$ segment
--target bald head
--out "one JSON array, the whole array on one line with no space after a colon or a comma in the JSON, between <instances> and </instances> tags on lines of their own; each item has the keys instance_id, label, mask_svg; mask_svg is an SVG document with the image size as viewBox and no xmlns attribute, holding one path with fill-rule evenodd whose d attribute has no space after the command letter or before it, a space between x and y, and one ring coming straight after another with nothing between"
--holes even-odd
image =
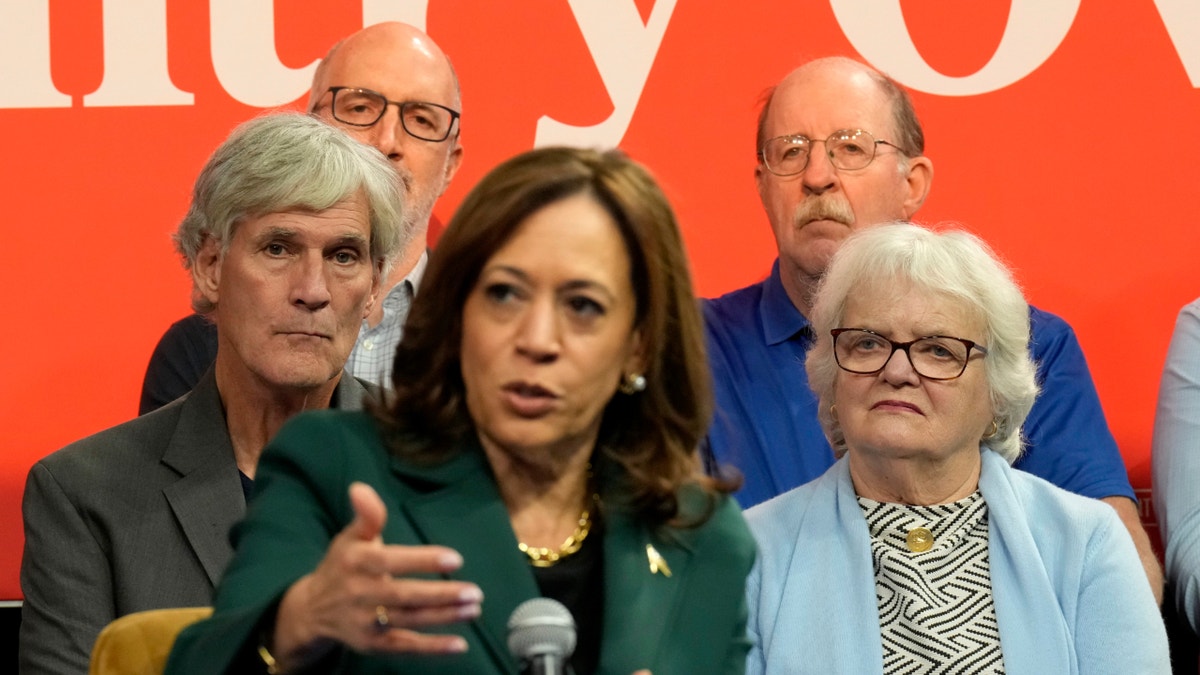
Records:
<instances>
[{"instance_id":1,"label":"bald head","mask_svg":"<svg viewBox=\"0 0 1200 675\"><path fill-rule=\"evenodd\" d=\"M832 256L853 231L891 221L909 219L924 204L932 179L932 162L923 155L923 135L905 91L879 72L852 59L833 57L808 62L788 75L769 94L759 118L756 153L772 138L799 137L823 146L822 152L809 152L799 172L776 175L760 156L754 170L759 195L775 236L783 285L794 305L803 313L809 311L812 293ZM866 164L847 169L840 165L830 149L830 140L846 133L875 142L861 149L871 154Z\"/></svg>"},{"instance_id":2,"label":"bald head","mask_svg":"<svg viewBox=\"0 0 1200 675\"><path fill-rule=\"evenodd\" d=\"M383 70L399 67L418 66L419 70L428 70L447 80L453 88L453 109L461 110L461 93L457 76L449 59L428 35L416 27L400 22L385 22L366 27L335 44L319 64L314 74L308 105L309 112L315 110L330 86L352 86L336 83L342 71L360 64ZM369 89L366 85L353 85Z\"/></svg>"},{"instance_id":3,"label":"bald head","mask_svg":"<svg viewBox=\"0 0 1200 675\"><path fill-rule=\"evenodd\" d=\"M814 87L845 87L863 92L873 89L890 107L893 128L888 133L909 158L924 154L924 139L923 132L909 96L896 82L868 65L847 57L833 56L813 60L802 65L785 77L779 84L767 91L759 117L756 136L756 153L768 138L768 120L772 113L773 104L780 93L807 91ZM793 101L795 97L785 96L785 100ZM860 111L847 111L848 116ZM802 97L798 105L803 106Z\"/></svg>"},{"instance_id":4,"label":"bald head","mask_svg":"<svg viewBox=\"0 0 1200 675\"><path fill-rule=\"evenodd\" d=\"M366 27L336 44L317 68L310 93L309 111L383 153L391 162L404 189L404 221L409 238L393 268L393 276L404 277L425 251L427 227L436 201L446 189L460 166L463 150L459 139L461 99L457 77L446 55L428 35L413 26L398 22L387 22ZM333 113L334 94L331 89L360 91L338 96L368 95L372 101L387 100L379 117L372 122L352 119L340 120Z\"/></svg>"}]
</instances>

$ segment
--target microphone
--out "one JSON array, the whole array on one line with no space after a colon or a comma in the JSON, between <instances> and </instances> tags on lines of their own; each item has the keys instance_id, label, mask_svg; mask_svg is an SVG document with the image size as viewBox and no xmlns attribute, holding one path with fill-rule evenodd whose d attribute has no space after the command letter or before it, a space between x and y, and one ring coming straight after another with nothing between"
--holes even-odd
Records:
<instances>
[{"instance_id":1,"label":"microphone","mask_svg":"<svg viewBox=\"0 0 1200 675\"><path fill-rule=\"evenodd\" d=\"M558 601L548 598L534 598L524 602L515 609L508 622L508 646L511 653L521 663L522 671L535 675L564 675L568 672L567 661L576 646L576 628L570 611Z\"/></svg>"}]
</instances>

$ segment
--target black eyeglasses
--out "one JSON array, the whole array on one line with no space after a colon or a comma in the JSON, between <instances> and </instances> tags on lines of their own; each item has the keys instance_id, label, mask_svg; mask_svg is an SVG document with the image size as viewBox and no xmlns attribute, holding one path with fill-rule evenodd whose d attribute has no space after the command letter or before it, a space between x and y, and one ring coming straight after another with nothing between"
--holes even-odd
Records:
<instances>
[{"instance_id":1,"label":"black eyeglasses","mask_svg":"<svg viewBox=\"0 0 1200 675\"><path fill-rule=\"evenodd\" d=\"M835 360L842 369L855 374L875 374L883 370L896 351L904 351L917 374L928 380L951 380L960 377L965 371L973 349L986 356L989 350L973 341L949 336L928 336L901 343L890 340L870 330L851 328L838 328L832 330Z\"/></svg>"},{"instance_id":2,"label":"black eyeglasses","mask_svg":"<svg viewBox=\"0 0 1200 675\"><path fill-rule=\"evenodd\" d=\"M759 155L768 170L777 176L791 176L803 172L809 164L813 143L824 143L827 156L834 167L843 170L863 169L873 161L878 145L886 145L902 151L899 147L888 141L875 139L873 135L861 129L838 130L825 140L811 139L802 135L779 136L765 141Z\"/></svg>"},{"instance_id":3,"label":"black eyeglasses","mask_svg":"<svg viewBox=\"0 0 1200 675\"><path fill-rule=\"evenodd\" d=\"M402 127L411 136L431 142L441 142L447 139L460 116L459 112L439 104L420 101L397 102L388 100L385 96L372 90L346 87L331 87L332 96L331 111L334 119L345 124L358 127L371 127L383 117L389 104L399 108Z\"/></svg>"}]
</instances>

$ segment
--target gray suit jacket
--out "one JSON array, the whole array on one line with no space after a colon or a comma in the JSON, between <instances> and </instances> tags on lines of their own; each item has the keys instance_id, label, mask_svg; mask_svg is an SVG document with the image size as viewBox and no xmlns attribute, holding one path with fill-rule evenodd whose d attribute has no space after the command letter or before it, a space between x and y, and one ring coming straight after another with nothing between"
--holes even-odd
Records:
<instances>
[{"instance_id":1,"label":"gray suit jacket","mask_svg":"<svg viewBox=\"0 0 1200 675\"><path fill-rule=\"evenodd\" d=\"M215 377L211 368L190 394L154 412L78 441L39 461L29 472L23 502L25 541L20 577L24 598L19 649L20 672L29 675L44 673L87 673L90 650L100 629L119 616L147 609L211 604L213 591L233 553L228 531L245 513L245 501ZM345 372L337 388L333 404L344 409L361 409L366 390L362 383Z\"/></svg>"}]
</instances>

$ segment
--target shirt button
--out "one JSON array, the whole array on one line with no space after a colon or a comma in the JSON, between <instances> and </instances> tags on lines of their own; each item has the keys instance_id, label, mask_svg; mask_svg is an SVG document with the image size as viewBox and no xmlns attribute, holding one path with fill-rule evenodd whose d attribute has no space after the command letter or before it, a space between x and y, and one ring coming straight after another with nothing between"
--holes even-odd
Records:
<instances>
[{"instance_id":1,"label":"shirt button","mask_svg":"<svg viewBox=\"0 0 1200 675\"><path fill-rule=\"evenodd\" d=\"M368 339L364 341L363 345L366 350L369 351L373 350L374 344L373 340Z\"/></svg>"},{"instance_id":2,"label":"shirt button","mask_svg":"<svg viewBox=\"0 0 1200 675\"><path fill-rule=\"evenodd\" d=\"M917 553L921 553L929 550L933 544L933 536L930 530L923 527L918 527L909 531L906 537L906 543L911 552Z\"/></svg>"}]
</instances>

